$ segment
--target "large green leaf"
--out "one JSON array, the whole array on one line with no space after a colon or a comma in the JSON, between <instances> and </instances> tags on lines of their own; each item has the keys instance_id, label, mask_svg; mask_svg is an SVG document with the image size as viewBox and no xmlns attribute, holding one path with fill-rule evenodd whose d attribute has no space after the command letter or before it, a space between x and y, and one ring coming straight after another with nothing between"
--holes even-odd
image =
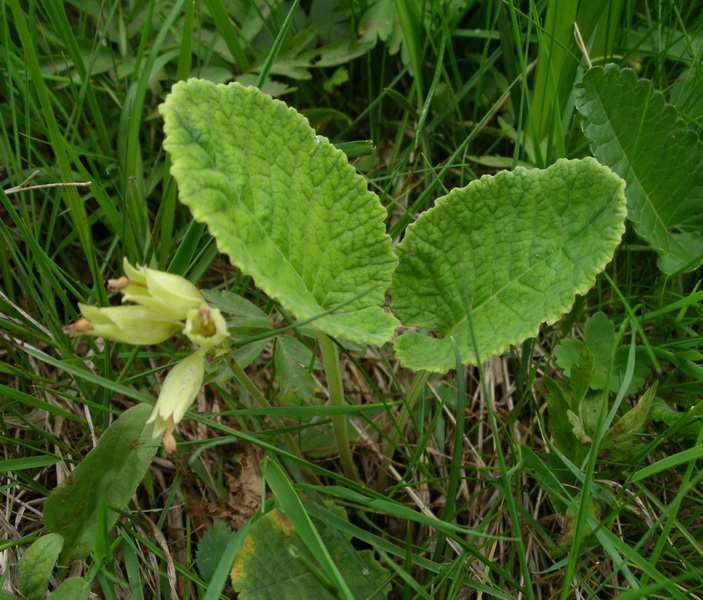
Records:
<instances>
[{"instance_id":1,"label":"large green leaf","mask_svg":"<svg viewBox=\"0 0 703 600\"><path fill-rule=\"evenodd\" d=\"M207 224L221 251L228 255L232 263L254 278L257 285L301 320L315 319L314 326L325 333L362 343L381 344L390 338L398 322L381 307L396 263L384 225L385 212L376 195L368 191L365 180L349 165L344 154L323 137L317 136L301 114L255 89L236 84L216 85L198 79L176 84L160 110L165 120L166 148L172 158L171 173L179 184L180 200L189 207L196 220Z\"/></svg>"},{"instance_id":2,"label":"large green leaf","mask_svg":"<svg viewBox=\"0 0 703 600\"><path fill-rule=\"evenodd\" d=\"M394 341L397 356L407 368L444 372L455 366L450 336L456 340L464 363L476 364L536 334L541 323L556 321L572 304L576 294L583 294L593 285L595 277L610 261L624 231L625 208L624 181L591 158L578 161L560 160L546 170L517 169L483 177L464 188L453 190L408 228L404 239L397 249L400 260L391 288L393 298L392 309L404 324L428 329L439 334L439 338L414 331L406 331ZM474 355L470 325L475 333L479 356Z\"/></svg>"},{"instance_id":3,"label":"large green leaf","mask_svg":"<svg viewBox=\"0 0 703 600\"><path fill-rule=\"evenodd\" d=\"M577 108L583 116L583 131L592 143L592 151L601 163L609 166L627 181L628 214L637 233L660 254L659 268L668 274L695 269L703 263L703 146L696 133L679 118L674 107L665 103L665 97L647 80L638 80L634 71L609 64L605 68L597 67L589 70L575 91Z\"/></svg>"},{"instance_id":4,"label":"large green leaf","mask_svg":"<svg viewBox=\"0 0 703 600\"><path fill-rule=\"evenodd\" d=\"M101 521L111 529L144 477L152 459L160 445L152 436L153 426L145 424L152 410L148 404L139 404L126 411L103 433L96 446L75 469L69 478L56 488L45 502L44 509L45 524L48 530L63 536L64 542L63 552L65 560L85 557L92 551Z\"/></svg>"}]
</instances>

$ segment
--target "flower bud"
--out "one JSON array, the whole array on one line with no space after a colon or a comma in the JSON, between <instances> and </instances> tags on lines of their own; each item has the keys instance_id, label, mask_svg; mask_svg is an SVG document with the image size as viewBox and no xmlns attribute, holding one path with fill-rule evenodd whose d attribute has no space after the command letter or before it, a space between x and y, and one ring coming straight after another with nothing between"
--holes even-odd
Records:
<instances>
[{"instance_id":1,"label":"flower bud","mask_svg":"<svg viewBox=\"0 0 703 600\"><path fill-rule=\"evenodd\" d=\"M166 318L144 306L127 306L100 308L79 303L78 305L84 317L66 328L65 332L73 335L82 334L105 338L113 341L136 345L149 345L163 342L176 333L182 330L182 323Z\"/></svg>"},{"instance_id":2,"label":"flower bud","mask_svg":"<svg viewBox=\"0 0 703 600\"><path fill-rule=\"evenodd\" d=\"M204 299L197 287L183 277L162 271L148 268L143 266L134 267L124 258L123 265L126 277L108 281L109 289L122 293L124 302L131 302L147 307L166 318L181 320L185 319L189 311L197 308L204 303Z\"/></svg>"},{"instance_id":3,"label":"flower bud","mask_svg":"<svg viewBox=\"0 0 703 600\"><path fill-rule=\"evenodd\" d=\"M166 432L170 440L172 430L183 418L186 412L195 400L202 385L205 366L205 350L201 349L183 359L174 366L165 378L156 404L147 422L154 423L153 437L157 438Z\"/></svg>"},{"instance_id":4,"label":"flower bud","mask_svg":"<svg viewBox=\"0 0 703 600\"><path fill-rule=\"evenodd\" d=\"M205 349L210 349L223 341L228 335L227 325L219 310L211 307L203 303L199 308L190 310L187 315L185 327L183 331L186 336L195 344Z\"/></svg>"}]
</instances>

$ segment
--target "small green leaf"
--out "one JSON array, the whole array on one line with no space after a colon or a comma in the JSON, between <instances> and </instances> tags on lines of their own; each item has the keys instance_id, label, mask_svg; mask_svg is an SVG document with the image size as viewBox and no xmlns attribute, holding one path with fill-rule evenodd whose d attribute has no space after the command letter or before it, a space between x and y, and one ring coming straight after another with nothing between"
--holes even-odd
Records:
<instances>
[{"instance_id":1,"label":"small green leaf","mask_svg":"<svg viewBox=\"0 0 703 600\"><path fill-rule=\"evenodd\" d=\"M338 67L328 79L323 84L323 89L329 93L335 88L345 83L349 80L349 73L347 67ZM350 120L348 116L338 112L340 119L346 120Z\"/></svg>"},{"instance_id":2,"label":"small green leaf","mask_svg":"<svg viewBox=\"0 0 703 600\"><path fill-rule=\"evenodd\" d=\"M582 401L586 398L593 380L595 369L594 360L592 355L588 346L584 345L578 361L571 369L571 376L569 386L571 393L571 407L580 413Z\"/></svg>"},{"instance_id":3,"label":"small green leaf","mask_svg":"<svg viewBox=\"0 0 703 600\"><path fill-rule=\"evenodd\" d=\"M595 433L601 412L604 408L604 398L603 393L597 393L593 392L584 396L579 408L579 412L586 436L592 438Z\"/></svg>"},{"instance_id":4,"label":"small green leaf","mask_svg":"<svg viewBox=\"0 0 703 600\"><path fill-rule=\"evenodd\" d=\"M338 66L349 63L352 60L364 55L373 47L374 43L357 42L354 40L338 40L312 50L306 55L314 60L313 66L317 68Z\"/></svg>"},{"instance_id":5,"label":"small green leaf","mask_svg":"<svg viewBox=\"0 0 703 600\"><path fill-rule=\"evenodd\" d=\"M626 395L633 395L644 384L651 369L650 358L645 348L641 347L636 347L635 352L635 363L634 370L630 384L626 391ZM625 379L629 357L629 348L625 347L620 347L616 352L609 387L610 392L617 393Z\"/></svg>"},{"instance_id":6,"label":"small green leaf","mask_svg":"<svg viewBox=\"0 0 703 600\"><path fill-rule=\"evenodd\" d=\"M569 410L567 412L567 417L572 427L572 432L576 439L583 444L590 444L593 440L587 435L583 421L580 416Z\"/></svg>"},{"instance_id":7,"label":"small green leaf","mask_svg":"<svg viewBox=\"0 0 703 600\"><path fill-rule=\"evenodd\" d=\"M49 596L49 600L87 600L90 595L90 583L81 577L70 577L62 582L56 590Z\"/></svg>"},{"instance_id":8,"label":"small green leaf","mask_svg":"<svg viewBox=\"0 0 703 600\"><path fill-rule=\"evenodd\" d=\"M585 293L593 284L596 276L610 261L624 231L625 208L624 181L592 158L578 161L560 160L546 170L526 170L522 168L483 177L465 188L453 190L407 229L404 240L396 247L400 260L391 288L393 298L392 309L404 324L428 329L438 333L440 339L409 330L394 340L396 353L403 365L412 369L445 372L453 367L454 361L449 336L456 338L464 364L477 364L536 334L542 322L552 323L571 307L576 295ZM467 311L477 341L479 356L474 355Z\"/></svg>"},{"instance_id":9,"label":"small green leaf","mask_svg":"<svg viewBox=\"0 0 703 600\"><path fill-rule=\"evenodd\" d=\"M597 312L587 320L584 329L584 342L588 347L593 358L594 366L594 371L593 378L590 384L591 389L600 390L606 387L609 381L608 377L611 370L611 364L613 360L612 352L615 339L613 322L609 320L605 314L601 312Z\"/></svg>"},{"instance_id":10,"label":"small green leaf","mask_svg":"<svg viewBox=\"0 0 703 600\"><path fill-rule=\"evenodd\" d=\"M55 489L46 501L44 508L45 523L48 530L62 535L64 539L64 560L86 557L92 549L96 537L101 503L107 503L107 528L112 528L143 478L160 444L152 438L152 426L145 424L152 410L148 404L139 404L124 412L102 435L97 445L62 484Z\"/></svg>"},{"instance_id":11,"label":"small green leaf","mask_svg":"<svg viewBox=\"0 0 703 600\"><path fill-rule=\"evenodd\" d=\"M304 117L294 110L253 88L246 88L236 83L225 86L198 80L177 83L160 109L165 121L165 148L172 158L171 172L179 186L180 200L189 207L196 221L206 223L220 250L228 255L232 263L254 278L257 286L303 321L314 319L313 326L329 335L367 344L381 344L389 340L398 322L381 308L396 262L384 224L386 213L377 196L367 190L366 182L349 164L344 154L323 137L317 136Z\"/></svg>"},{"instance_id":12,"label":"small green leaf","mask_svg":"<svg viewBox=\"0 0 703 600\"><path fill-rule=\"evenodd\" d=\"M228 324L230 328L267 328L272 327L273 323L269 316L255 305L243 297L228 291L201 290L208 303L216 307L228 317Z\"/></svg>"},{"instance_id":13,"label":"small green leaf","mask_svg":"<svg viewBox=\"0 0 703 600\"><path fill-rule=\"evenodd\" d=\"M679 420L686 415L678 411L674 408L668 405L662 398L656 397L653 402L650 415L653 421L663 423L668 426L672 427L676 425ZM696 436L700 432L701 424L698 422L694 422L678 430L679 433L690 436Z\"/></svg>"},{"instance_id":14,"label":"small green leaf","mask_svg":"<svg viewBox=\"0 0 703 600\"><path fill-rule=\"evenodd\" d=\"M215 521L206 530L198 543L197 552L197 561L198 571L203 579L207 584L211 580L219 563L221 557L234 535L234 534L228 525L221 521Z\"/></svg>"},{"instance_id":15,"label":"small green leaf","mask_svg":"<svg viewBox=\"0 0 703 600\"><path fill-rule=\"evenodd\" d=\"M625 462L633 458L634 456L644 444L640 436L649 422L653 401L656 395L657 383L655 382L642 396L636 405L621 417L606 433L601 446L602 456L611 460Z\"/></svg>"},{"instance_id":16,"label":"small green leaf","mask_svg":"<svg viewBox=\"0 0 703 600\"><path fill-rule=\"evenodd\" d=\"M375 43L379 39L386 44L389 54L394 55L398 53L404 41L402 28L395 4L392 0L377 0L371 4L360 20L358 31L361 37L361 41ZM449 13L444 13L447 18ZM407 57L403 57L404 63ZM404 53L407 53L404 46Z\"/></svg>"},{"instance_id":17,"label":"small green leaf","mask_svg":"<svg viewBox=\"0 0 703 600\"><path fill-rule=\"evenodd\" d=\"M18 565L17 572L17 584L19 592L29 600L43 600L48 590L48 580L60 555L64 542L62 535L51 533L41 537L32 544L24 554Z\"/></svg>"},{"instance_id":18,"label":"small green leaf","mask_svg":"<svg viewBox=\"0 0 703 600\"><path fill-rule=\"evenodd\" d=\"M362 42L370 42L374 43L378 40L385 41L389 38L398 19L397 13L394 5L393 0L378 0L370 5L360 20L358 29Z\"/></svg>"},{"instance_id":19,"label":"small green leaf","mask_svg":"<svg viewBox=\"0 0 703 600\"><path fill-rule=\"evenodd\" d=\"M588 385L592 390L602 390L608 382L608 375L612 359L611 352L615 338L615 327L601 311L588 318L584 327L583 340L562 340L554 350L558 365L563 369L566 376L580 378L586 376ZM577 366L584 356L584 352L589 354L588 374L583 373L584 364Z\"/></svg>"},{"instance_id":20,"label":"small green leaf","mask_svg":"<svg viewBox=\"0 0 703 600\"><path fill-rule=\"evenodd\" d=\"M549 431L553 438L556 447L575 464L579 464L585 453L583 444L574 436L572 423L568 413L572 413L570 391L567 384L547 378L545 382L548 392L547 396L549 411Z\"/></svg>"},{"instance_id":21,"label":"small green leaf","mask_svg":"<svg viewBox=\"0 0 703 600\"><path fill-rule=\"evenodd\" d=\"M278 383L280 395L278 400L279 404L284 406L309 404L314 397L316 383L307 368L312 358L312 353L306 346L291 336L278 336L274 355L275 359L276 375Z\"/></svg>"},{"instance_id":22,"label":"small green leaf","mask_svg":"<svg viewBox=\"0 0 703 600\"><path fill-rule=\"evenodd\" d=\"M618 392L623 382L629 358L629 348L624 347L618 348L613 358L612 349L615 340L614 331L614 324L603 313L599 312L588 319L584 328L583 341L571 339L562 340L555 349L556 362L563 369L565 376L571 377L574 366L578 361L584 348L588 349L593 358L593 370L592 379L589 384L591 389L598 390L606 388L612 392ZM634 394L644 383L650 369L648 354L644 349L637 347L636 352L636 358L634 372L629 386L626 395Z\"/></svg>"},{"instance_id":23,"label":"small green leaf","mask_svg":"<svg viewBox=\"0 0 703 600\"><path fill-rule=\"evenodd\" d=\"M581 340L571 339L565 339L558 344L554 350L557 365L562 369L566 377L570 377L572 368L578 361L581 355L584 345L584 344Z\"/></svg>"},{"instance_id":24,"label":"small green leaf","mask_svg":"<svg viewBox=\"0 0 703 600\"><path fill-rule=\"evenodd\" d=\"M696 133L679 118L674 107L666 103L663 95L647 80L638 80L634 71L611 64L605 66L589 69L575 90L576 105L583 117L583 131L592 143L592 151L601 163L609 166L627 181L628 214L637 232L660 254L659 267L667 274L695 270L703 261L703 146Z\"/></svg>"},{"instance_id":25,"label":"small green leaf","mask_svg":"<svg viewBox=\"0 0 703 600\"><path fill-rule=\"evenodd\" d=\"M337 440L334 428L332 422L325 422L311 426L307 426L302 433L300 439L301 449L306 457L317 459L328 458L338 455ZM349 420L347 423L347 438L350 443L362 443L363 439L359 432Z\"/></svg>"},{"instance_id":26,"label":"small green leaf","mask_svg":"<svg viewBox=\"0 0 703 600\"><path fill-rule=\"evenodd\" d=\"M245 368L253 362L261 353L269 342L269 339L263 339L241 346L234 351L234 358L239 366L240 368Z\"/></svg>"}]
</instances>

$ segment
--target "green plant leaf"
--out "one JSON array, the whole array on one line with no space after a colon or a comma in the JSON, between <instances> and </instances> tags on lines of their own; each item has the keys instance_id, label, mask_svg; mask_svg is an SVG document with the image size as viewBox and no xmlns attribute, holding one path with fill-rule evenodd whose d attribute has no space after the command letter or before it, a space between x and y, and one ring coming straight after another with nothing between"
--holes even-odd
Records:
<instances>
[{"instance_id":1,"label":"green plant leaf","mask_svg":"<svg viewBox=\"0 0 703 600\"><path fill-rule=\"evenodd\" d=\"M575 411L581 414L581 404L587 396L593 380L595 369L594 359L588 346L584 345L580 357L576 364L572 367L570 380L568 386L571 392L571 408Z\"/></svg>"},{"instance_id":2,"label":"green plant leaf","mask_svg":"<svg viewBox=\"0 0 703 600\"><path fill-rule=\"evenodd\" d=\"M58 588L49 596L49 600L88 600L90 593L90 583L82 577L69 577L60 584Z\"/></svg>"},{"instance_id":3,"label":"green plant leaf","mask_svg":"<svg viewBox=\"0 0 703 600\"><path fill-rule=\"evenodd\" d=\"M615 340L615 328L613 322L609 320L605 314L601 312L597 312L588 319L584 327L584 341L588 347L593 357L593 365L594 369L593 378L590 384L591 389L600 390L606 387L609 381L609 374L613 360L613 347Z\"/></svg>"},{"instance_id":4,"label":"green plant leaf","mask_svg":"<svg viewBox=\"0 0 703 600\"><path fill-rule=\"evenodd\" d=\"M453 190L407 229L404 240L396 247L400 261L391 286L393 310L405 325L427 328L439 334L439 339L409 330L394 341L397 356L403 365L412 369L445 372L454 366L450 335L457 341L464 364L476 364L536 334L541 323L552 323L570 308L576 295L585 293L593 285L595 277L610 261L624 231L625 208L624 181L591 158L578 161L560 160L546 170L517 169L483 177L464 188ZM469 326L473 327L480 356L474 355ZM470 312L466 306L464 298L468 298Z\"/></svg>"},{"instance_id":5,"label":"green plant leaf","mask_svg":"<svg viewBox=\"0 0 703 600\"><path fill-rule=\"evenodd\" d=\"M572 371L586 347L593 358L593 369L592 378L589 384L591 389L598 390L606 388L612 392L618 392L624 380L629 358L629 348L625 347L618 348L613 357L612 350L615 339L614 330L614 324L602 312L598 312L587 320L584 329L583 341L574 339L563 339L554 350L557 364L562 368L566 377L572 377ZM634 394L644 383L650 369L648 354L644 348L637 347L636 352L636 358L634 370L626 395Z\"/></svg>"},{"instance_id":6,"label":"green plant leaf","mask_svg":"<svg viewBox=\"0 0 703 600\"><path fill-rule=\"evenodd\" d=\"M656 393L657 385L656 381L642 396L636 405L622 416L617 422L610 427L603 439L601 446L601 456L610 460L625 462L632 459L644 444L641 435L649 422L652 406Z\"/></svg>"},{"instance_id":7,"label":"green plant leaf","mask_svg":"<svg viewBox=\"0 0 703 600\"><path fill-rule=\"evenodd\" d=\"M320 581L325 581L325 573L320 570L313 572L317 567L317 562L282 511L273 510L253 523L235 560L231 575L234 589L238 592L240 600L278 600L282 598L293 600L313 598L321 600L338 598ZM387 573L375 559L370 551L356 552L340 534L328 526L318 523L317 528L324 543L356 598L385 598L391 586L382 586Z\"/></svg>"},{"instance_id":8,"label":"green plant leaf","mask_svg":"<svg viewBox=\"0 0 703 600\"><path fill-rule=\"evenodd\" d=\"M30 546L24 554L18 565L17 572L17 584L19 592L29 600L43 600L48 590L48 580L60 555L64 542L62 535L51 533L41 537Z\"/></svg>"},{"instance_id":9,"label":"green plant leaf","mask_svg":"<svg viewBox=\"0 0 703 600\"><path fill-rule=\"evenodd\" d=\"M273 326L272 319L264 312L251 302L240 296L228 291L200 290L208 303L216 307L228 316L228 324L229 328L249 328L254 329L269 328Z\"/></svg>"},{"instance_id":10,"label":"green plant leaf","mask_svg":"<svg viewBox=\"0 0 703 600\"><path fill-rule=\"evenodd\" d=\"M589 443L596 431L599 417L601 412L608 407L604 402L604 398L602 393L593 392L586 395L581 402L579 408L579 414L585 435L589 438Z\"/></svg>"},{"instance_id":11,"label":"green plant leaf","mask_svg":"<svg viewBox=\"0 0 703 600\"><path fill-rule=\"evenodd\" d=\"M107 504L106 518L108 530L114 527L120 512L125 508L145 474L153 457L160 445L157 440L152 439L152 424L144 425L153 408L147 404L138 404L123 413L102 435L96 446L65 481L55 489L47 499L44 508L45 523L48 530L60 534L65 540L63 554L66 561L87 556L93 547L103 502Z\"/></svg>"},{"instance_id":12,"label":"green plant leaf","mask_svg":"<svg viewBox=\"0 0 703 600\"><path fill-rule=\"evenodd\" d=\"M382 344L391 337L398 321L381 307L397 260L390 249L390 238L385 232L384 221L386 214L376 195L368 191L365 180L349 165L344 154L323 137L317 136L302 115L255 89L236 84L216 85L198 79L177 83L160 109L165 121L165 147L172 158L171 172L179 186L181 201L189 207L196 221L206 223L220 250L228 255L232 263L253 277L258 287L303 321L314 319L314 327L330 335L366 344Z\"/></svg>"},{"instance_id":13,"label":"green plant leaf","mask_svg":"<svg viewBox=\"0 0 703 600\"><path fill-rule=\"evenodd\" d=\"M555 446L573 462L578 464L585 453L583 444L573 435L573 425L569 416L571 409L571 395L567 383L546 378L545 383L547 390L549 425L549 430L554 440Z\"/></svg>"},{"instance_id":14,"label":"green plant leaf","mask_svg":"<svg viewBox=\"0 0 703 600\"><path fill-rule=\"evenodd\" d=\"M628 214L637 233L659 253L659 268L667 274L695 269L703 263L703 146L696 133L678 118L676 110L648 80L638 80L634 71L611 65L589 69L575 90L576 105L583 117L583 131L592 143L592 151L601 163L609 166L627 181Z\"/></svg>"},{"instance_id":15,"label":"green plant leaf","mask_svg":"<svg viewBox=\"0 0 703 600\"><path fill-rule=\"evenodd\" d=\"M635 362L634 371L629 385L625 395L633 395L644 384L651 368L651 360L646 349L642 347L636 347L635 352ZM619 347L615 354L613 369L609 383L609 390L617 394L625 379L629 357L629 348L625 347Z\"/></svg>"},{"instance_id":16,"label":"green plant leaf","mask_svg":"<svg viewBox=\"0 0 703 600\"><path fill-rule=\"evenodd\" d=\"M311 363L312 353L306 346L291 336L284 335L277 338L274 356L275 360L276 374L280 392L278 400L279 405L286 406L308 404L312 402L315 394L316 383L307 367Z\"/></svg>"},{"instance_id":17,"label":"green plant leaf","mask_svg":"<svg viewBox=\"0 0 703 600\"><path fill-rule=\"evenodd\" d=\"M608 376L613 361L612 352L614 341L614 325L603 312L598 312L588 318L584 327L583 342L579 340L563 340L555 349L557 364L563 369L566 376L570 377L572 368L580 357L584 347L587 347L593 359L593 371L591 380L589 384L591 389L600 390L607 386L609 381Z\"/></svg>"},{"instance_id":18,"label":"green plant leaf","mask_svg":"<svg viewBox=\"0 0 703 600\"><path fill-rule=\"evenodd\" d=\"M685 416L685 414L668 405L662 398L656 397L653 401L650 414L652 421L659 422L671 427L675 426L679 420ZM700 431L701 426L699 422L694 422L678 430L678 433L689 436L696 436Z\"/></svg>"},{"instance_id":19,"label":"green plant leaf","mask_svg":"<svg viewBox=\"0 0 703 600\"><path fill-rule=\"evenodd\" d=\"M223 552L224 553L234 534L228 525L221 521L215 521L206 530L198 543L197 552L197 564L199 573L205 582L210 582L216 570Z\"/></svg>"},{"instance_id":20,"label":"green plant leaf","mask_svg":"<svg viewBox=\"0 0 703 600\"><path fill-rule=\"evenodd\" d=\"M572 427L572 432L576 439L583 444L590 444L592 441L591 437L586 433L585 424L580 416L575 414L571 410L567 410L567 417Z\"/></svg>"},{"instance_id":21,"label":"green plant leaf","mask_svg":"<svg viewBox=\"0 0 703 600\"><path fill-rule=\"evenodd\" d=\"M562 369L566 377L570 376L572 368L578 361L584 346L584 342L576 339L564 339L554 348L554 353L557 365Z\"/></svg>"},{"instance_id":22,"label":"green plant leaf","mask_svg":"<svg viewBox=\"0 0 703 600\"><path fill-rule=\"evenodd\" d=\"M398 20L397 13L392 0L378 0L371 4L359 21L358 31L361 36L361 41L374 43L378 40L385 41L389 38Z\"/></svg>"}]
</instances>

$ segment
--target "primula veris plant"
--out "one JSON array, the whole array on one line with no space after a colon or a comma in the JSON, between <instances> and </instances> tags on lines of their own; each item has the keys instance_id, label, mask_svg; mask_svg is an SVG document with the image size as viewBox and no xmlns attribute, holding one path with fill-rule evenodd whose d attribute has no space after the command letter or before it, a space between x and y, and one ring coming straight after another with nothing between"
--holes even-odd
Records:
<instances>
[{"instance_id":1,"label":"primula veris plant","mask_svg":"<svg viewBox=\"0 0 703 600\"><path fill-rule=\"evenodd\" d=\"M637 77L634 71L610 64L605 67L596 67L589 70L575 90L576 105L583 118L582 127L596 157L602 164L607 165L627 181L628 216L637 232L659 255L658 267L667 274L693 270L703 264L703 145L695 132L678 116L674 106L667 104L662 93L655 90L651 82Z\"/></svg>"},{"instance_id":2,"label":"primula veris plant","mask_svg":"<svg viewBox=\"0 0 703 600\"><path fill-rule=\"evenodd\" d=\"M178 183L180 197L198 221L206 222L220 249L261 287L301 320L314 319L313 325L326 334L364 343L387 342L397 322L380 307L396 262L383 229L384 210L343 156L326 139L316 135L302 115L252 88L192 80L176 84L160 110L165 119L165 147L172 157L172 173ZM452 192L412 225L396 251L401 261L392 281L393 311L406 324L437 331L441 340L410 330L395 341L397 356L407 368L444 372L455 366L449 336L456 338L464 363L481 361L536 333L541 322L553 322L569 309L576 294L586 292L611 258L624 230L625 202L622 180L592 159L560 162L545 170L503 172ZM475 357L471 346L467 318L470 309L480 355Z\"/></svg>"},{"instance_id":3,"label":"primula veris plant","mask_svg":"<svg viewBox=\"0 0 703 600\"><path fill-rule=\"evenodd\" d=\"M220 250L229 256L232 263L254 279L258 287L277 300L300 321L312 320L313 327L326 334L365 344L382 344L390 339L398 322L381 308L396 262L384 225L386 213L376 195L368 191L366 182L347 161L344 154L323 137L317 135L302 115L255 89L235 84L217 85L200 80L177 83L161 108L166 136L164 146L172 160L171 173L179 185L179 199L189 207L195 219L207 225Z\"/></svg>"},{"instance_id":4,"label":"primula veris plant","mask_svg":"<svg viewBox=\"0 0 703 600\"><path fill-rule=\"evenodd\" d=\"M624 181L593 159L571 161L562 159L544 171L519 168L484 177L437 200L435 207L422 214L407 230L404 240L396 247L400 261L391 286L393 312L405 323L437 332L439 338L408 330L394 341L397 356L403 365L412 369L445 372L456 366L450 336L457 342L463 363L477 364L536 334L540 324L553 322L571 307L576 294L583 294L591 288L597 275L611 259L624 231L625 208ZM474 353L472 328L479 354Z\"/></svg>"}]
</instances>

